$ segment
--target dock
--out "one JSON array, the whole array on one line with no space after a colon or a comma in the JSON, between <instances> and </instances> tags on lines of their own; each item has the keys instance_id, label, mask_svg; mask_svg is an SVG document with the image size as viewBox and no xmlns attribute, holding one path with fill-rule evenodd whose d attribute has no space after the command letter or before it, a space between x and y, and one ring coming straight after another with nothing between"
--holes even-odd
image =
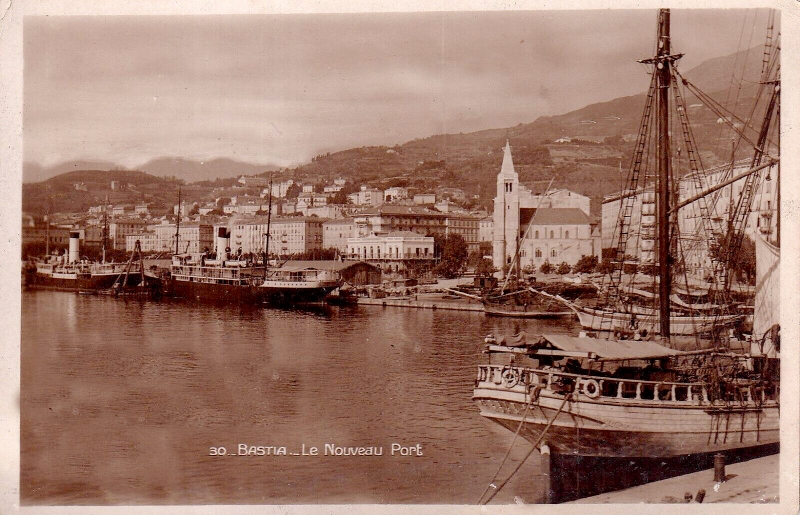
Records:
<instances>
[{"instance_id":1,"label":"dock","mask_svg":"<svg viewBox=\"0 0 800 515\"><path fill-rule=\"evenodd\" d=\"M716 483L714 479L714 468L658 481L622 490L588 497L566 503L571 504L684 503L690 502L696 505L698 492L704 489L703 503L779 503L779 453L725 466L725 482Z\"/></svg>"}]
</instances>

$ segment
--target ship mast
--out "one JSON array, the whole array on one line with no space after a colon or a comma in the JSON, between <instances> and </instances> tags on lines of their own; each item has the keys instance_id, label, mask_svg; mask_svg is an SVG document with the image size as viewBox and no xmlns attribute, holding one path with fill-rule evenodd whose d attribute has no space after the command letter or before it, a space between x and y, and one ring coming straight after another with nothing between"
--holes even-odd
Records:
<instances>
[{"instance_id":1,"label":"ship mast","mask_svg":"<svg viewBox=\"0 0 800 515\"><path fill-rule=\"evenodd\" d=\"M663 338L670 338L670 291L671 287L669 210L670 192L670 150L669 127L669 98L671 78L670 65L670 11L666 9L661 9L659 15L658 49L656 59L656 66L658 93L657 125L658 129L658 185L657 192L659 284L659 298L660 332Z\"/></svg>"},{"instance_id":2,"label":"ship mast","mask_svg":"<svg viewBox=\"0 0 800 515\"><path fill-rule=\"evenodd\" d=\"M175 250L175 255L179 254L179 235L181 215L181 187L179 184L178 201L177 215L176 228L176 232L175 239L176 237Z\"/></svg>"},{"instance_id":3,"label":"ship mast","mask_svg":"<svg viewBox=\"0 0 800 515\"><path fill-rule=\"evenodd\" d=\"M267 275L269 252L270 228L271 218L272 194L273 180L271 175L269 185L268 215L267 220L266 242L265 246L264 263L264 279L266 279Z\"/></svg>"}]
</instances>

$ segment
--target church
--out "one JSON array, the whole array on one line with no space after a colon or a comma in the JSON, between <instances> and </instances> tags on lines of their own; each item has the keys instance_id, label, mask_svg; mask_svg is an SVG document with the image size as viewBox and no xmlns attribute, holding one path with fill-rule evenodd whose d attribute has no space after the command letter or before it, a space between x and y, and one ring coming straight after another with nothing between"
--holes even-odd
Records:
<instances>
[{"instance_id":1,"label":"church","mask_svg":"<svg viewBox=\"0 0 800 515\"><path fill-rule=\"evenodd\" d=\"M510 145L507 140L501 168L497 178L493 218L493 265L500 270L514 261L518 251L521 269L532 265L538 270L545 261L556 266L564 262L571 266L577 263L581 257L595 255L599 261L601 257L601 231L590 222L590 198L564 189L549 191L542 195L535 195L519 181L519 176L514 167Z\"/></svg>"}]
</instances>

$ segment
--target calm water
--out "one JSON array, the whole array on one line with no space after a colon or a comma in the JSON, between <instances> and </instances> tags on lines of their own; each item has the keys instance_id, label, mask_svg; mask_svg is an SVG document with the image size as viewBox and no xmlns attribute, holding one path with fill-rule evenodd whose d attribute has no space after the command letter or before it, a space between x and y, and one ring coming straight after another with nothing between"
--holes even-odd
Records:
<instances>
[{"instance_id":1,"label":"calm water","mask_svg":"<svg viewBox=\"0 0 800 515\"><path fill-rule=\"evenodd\" d=\"M504 320L473 313L370 307L335 308L313 311L224 308L169 302L140 302L56 292L24 292L22 298L22 358L21 499L25 504L394 503L475 503L494 475L514 436L480 417L470 398L477 365L482 362L482 334L512 331L516 322L529 331L572 332L576 326L555 322ZM542 499L539 466L534 455L495 500L510 503L516 494L533 503ZM325 445L382 447L383 456L325 456ZM284 447L290 455L234 456L240 446ZM421 449L422 456L391 456L392 443ZM523 457L530 446L517 440L511 458ZM319 456L292 456L304 447L318 447ZM226 447L227 456L211 456L211 448Z\"/></svg>"}]
</instances>

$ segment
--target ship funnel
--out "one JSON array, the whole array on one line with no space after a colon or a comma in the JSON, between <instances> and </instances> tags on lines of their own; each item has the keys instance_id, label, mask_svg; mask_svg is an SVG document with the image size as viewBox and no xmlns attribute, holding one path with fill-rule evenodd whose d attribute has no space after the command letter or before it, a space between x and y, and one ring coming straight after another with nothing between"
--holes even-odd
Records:
<instances>
[{"instance_id":1,"label":"ship funnel","mask_svg":"<svg viewBox=\"0 0 800 515\"><path fill-rule=\"evenodd\" d=\"M227 228L223 227L219 227L218 230L216 246L217 246L217 260L224 261L228 259L228 255L230 251L230 232Z\"/></svg>"},{"instance_id":2,"label":"ship funnel","mask_svg":"<svg viewBox=\"0 0 800 515\"><path fill-rule=\"evenodd\" d=\"M79 262L80 258L80 233L77 231L70 231L68 263L75 263Z\"/></svg>"}]
</instances>

